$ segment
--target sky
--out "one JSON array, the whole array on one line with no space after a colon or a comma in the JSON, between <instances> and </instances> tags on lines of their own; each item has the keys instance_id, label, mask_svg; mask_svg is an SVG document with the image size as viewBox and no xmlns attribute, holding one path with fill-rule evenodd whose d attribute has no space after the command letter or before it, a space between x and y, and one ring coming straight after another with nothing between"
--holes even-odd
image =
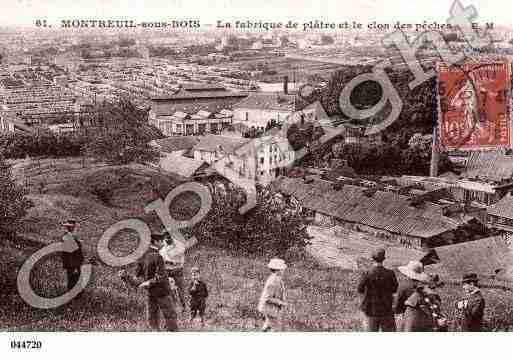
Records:
<instances>
[{"instance_id":1,"label":"sky","mask_svg":"<svg viewBox=\"0 0 513 359\"><path fill-rule=\"evenodd\" d=\"M31 25L38 19L47 19L49 23L55 24L64 19L116 19L144 21L167 21L177 19L197 19L204 23L214 23L218 20L225 20L229 21L234 19L272 21L286 21L291 20L303 22L313 20L339 22L356 20L364 23L375 20L382 23L399 21L413 23L428 21L446 22L452 0L0 0L0 25ZM464 6L475 5L479 14L479 21L487 22L492 21L497 24L513 25L512 15L513 5L509 0L461 0Z\"/></svg>"}]
</instances>

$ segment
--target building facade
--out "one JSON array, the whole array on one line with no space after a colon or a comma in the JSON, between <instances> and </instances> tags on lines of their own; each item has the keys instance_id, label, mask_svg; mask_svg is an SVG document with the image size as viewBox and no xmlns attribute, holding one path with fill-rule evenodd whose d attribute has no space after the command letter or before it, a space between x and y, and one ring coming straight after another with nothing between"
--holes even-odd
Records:
<instances>
[{"instance_id":1,"label":"building facade","mask_svg":"<svg viewBox=\"0 0 513 359\"><path fill-rule=\"evenodd\" d=\"M233 113L231 110L232 106L246 97L247 95L243 93L228 91L222 88L216 87L205 87L205 90L189 89L191 90L182 89L176 94L170 96L155 98L151 99L151 107L149 113L149 123L160 129L165 136L185 136L209 134L218 134L233 123Z\"/></svg>"}]
</instances>

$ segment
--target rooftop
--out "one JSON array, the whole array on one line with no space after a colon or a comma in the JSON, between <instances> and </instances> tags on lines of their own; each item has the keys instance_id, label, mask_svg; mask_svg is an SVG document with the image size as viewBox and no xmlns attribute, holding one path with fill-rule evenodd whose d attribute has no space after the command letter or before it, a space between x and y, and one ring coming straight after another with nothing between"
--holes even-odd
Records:
<instances>
[{"instance_id":1,"label":"rooftop","mask_svg":"<svg viewBox=\"0 0 513 359\"><path fill-rule=\"evenodd\" d=\"M193 150L212 152L218 151L222 151L226 153L230 153L234 154L238 148L242 146L246 143L250 141L250 139L237 137L218 135L214 135L210 134L203 137L200 140L193 148Z\"/></svg>"},{"instance_id":2,"label":"rooftop","mask_svg":"<svg viewBox=\"0 0 513 359\"><path fill-rule=\"evenodd\" d=\"M501 200L494 204L489 207L488 208L488 214L504 218L513 219L513 197L511 194L507 194L509 195L504 196Z\"/></svg>"},{"instance_id":3,"label":"rooftop","mask_svg":"<svg viewBox=\"0 0 513 359\"><path fill-rule=\"evenodd\" d=\"M498 270L500 277L511 277L511 273L513 268L513 258L504 240L499 236L472 241L434 248L434 251L439 260L442 267L449 277L460 278L467 273L476 273L480 276L485 276L487 277L494 276Z\"/></svg>"},{"instance_id":4,"label":"rooftop","mask_svg":"<svg viewBox=\"0 0 513 359\"><path fill-rule=\"evenodd\" d=\"M367 188L350 185L344 185L338 190L333 189L332 184L326 181L320 181L307 184L301 179L281 177L274 183L282 193L292 195L300 201L304 207L350 222L363 224L395 233L424 238L429 238L455 229L459 226L443 216L441 207L431 203L425 203L420 206L412 206L408 197L389 192L375 191L371 194Z\"/></svg>"},{"instance_id":5,"label":"rooftop","mask_svg":"<svg viewBox=\"0 0 513 359\"><path fill-rule=\"evenodd\" d=\"M163 152L171 153L176 151L189 150L201 141L199 136L173 136L169 137L152 141L152 144L156 145Z\"/></svg>"},{"instance_id":6,"label":"rooftop","mask_svg":"<svg viewBox=\"0 0 513 359\"><path fill-rule=\"evenodd\" d=\"M500 151L487 151L483 152L472 152L467 162L465 170L462 174L462 177L472 179L476 179L494 182L499 182L513 179L513 155L507 155Z\"/></svg>"},{"instance_id":7,"label":"rooftop","mask_svg":"<svg viewBox=\"0 0 513 359\"><path fill-rule=\"evenodd\" d=\"M162 102L178 100L208 99L231 98L242 98L247 96L247 94L242 92L224 91L213 90L207 91L190 91L181 90L176 93L171 95L165 96L154 97L150 100L157 102Z\"/></svg>"},{"instance_id":8,"label":"rooftop","mask_svg":"<svg viewBox=\"0 0 513 359\"><path fill-rule=\"evenodd\" d=\"M296 111L295 95L287 95L280 93L252 93L245 99L240 102L234 106L234 108L251 109L273 110L284 111Z\"/></svg>"}]
</instances>

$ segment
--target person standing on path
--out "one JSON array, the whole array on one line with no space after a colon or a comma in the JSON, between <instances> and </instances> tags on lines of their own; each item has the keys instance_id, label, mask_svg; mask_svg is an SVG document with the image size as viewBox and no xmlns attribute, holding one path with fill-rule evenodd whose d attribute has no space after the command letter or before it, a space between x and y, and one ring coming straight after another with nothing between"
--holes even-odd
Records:
<instances>
[{"instance_id":1,"label":"person standing on path","mask_svg":"<svg viewBox=\"0 0 513 359\"><path fill-rule=\"evenodd\" d=\"M160 325L159 312L162 312L165 319L166 327L167 331L178 331L175 303L173 299L169 280L165 268L164 260L158 251L164 246L164 236L157 234L151 234L150 248L139 261L137 273L137 277L142 277L144 281L138 287L147 289L148 293L148 322L151 329L156 330L160 330Z\"/></svg>"},{"instance_id":2,"label":"person standing on path","mask_svg":"<svg viewBox=\"0 0 513 359\"><path fill-rule=\"evenodd\" d=\"M379 248L372 253L372 258L375 265L371 270L362 274L357 289L358 293L362 295L362 300L360 308L363 314L364 320L363 327L365 331L396 331L396 326L393 311L393 296L398 288L398 283L394 272L384 267L383 263L385 259L385 248Z\"/></svg>"},{"instance_id":3,"label":"person standing on path","mask_svg":"<svg viewBox=\"0 0 513 359\"><path fill-rule=\"evenodd\" d=\"M407 265L398 267L398 269L404 278L400 281L394 306L394 311L398 318L398 329L402 331L404 322L404 316L406 309L405 303L412 294L414 294L420 282L425 282L429 280L429 276L424 271L423 264L418 261L410 261Z\"/></svg>"},{"instance_id":4,"label":"person standing on path","mask_svg":"<svg viewBox=\"0 0 513 359\"><path fill-rule=\"evenodd\" d=\"M283 330L282 325L282 309L286 306L285 297L285 286L282 278L284 271L287 267L284 260L277 258L272 258L268 264L271 274L266 281L257 308L259 312L263 314L265 319L263 324L262 331L266 332L271 330L275 330L279 331Z\"/></svg>"},{"instance_id":5,"label":"person standing on path","mask_svg":"<svg viewBox=\"0 0 513 359\"><path fill-rule=\"evenodd\" d=\"M173 239L171 235L168 231L165 230L161 233L165 240L164 246L159 251L163 259L164 259L165 267L168 277L173 279L177 287L179 300L182 306L182 312L186 309L184 294L185 289L184 278L185 251L186 249L185 244L178 240Z\"/></svg>"},{"instance_id":6,"label":"person standing on path","mask_svg":"<svg viewBox=\"0 0 513 359\"><path fill-rule=\"evenodd\" d=\"M78 283L81 273L81 267L84 262L84 257L81 242L76 234L77 221L71 219L61 225L65 227L66 232L62 238L62 248L63 250L61 255L63 267L65 269L67 276L67 288L69 292Z\"/></svg>"},{"instance_id":7,"label":"person standing on path","mask_svg":"<svg viewBox=\"0 0 513 359\"><path fill-rule=\"evenodd\" d=\"M461 331L475 332L479 332L483 330L483 321L485 306L485 301L478 286L478 276L474 273L470 273L463 276L462 284L465 295L464 297L456 303L456 308L461 312L462 316L460 323Z\"/></svg>"}]
</instances>

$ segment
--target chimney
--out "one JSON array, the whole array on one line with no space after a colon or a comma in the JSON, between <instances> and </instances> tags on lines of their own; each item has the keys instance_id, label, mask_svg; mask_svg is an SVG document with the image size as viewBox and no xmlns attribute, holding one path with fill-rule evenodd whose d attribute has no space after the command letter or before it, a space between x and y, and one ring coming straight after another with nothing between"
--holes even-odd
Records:
<instances>
[{"instance_id":1,"label":"chimney","mask_svg":"<svg viewBox=\"0 0 513 359\"><path fill-rule=\"evenodd\" d=\"M288 94L288 79L289 81L287 74L285 77L284 75L283 90L284 94Z\"/></svg>"}]
</instances>

